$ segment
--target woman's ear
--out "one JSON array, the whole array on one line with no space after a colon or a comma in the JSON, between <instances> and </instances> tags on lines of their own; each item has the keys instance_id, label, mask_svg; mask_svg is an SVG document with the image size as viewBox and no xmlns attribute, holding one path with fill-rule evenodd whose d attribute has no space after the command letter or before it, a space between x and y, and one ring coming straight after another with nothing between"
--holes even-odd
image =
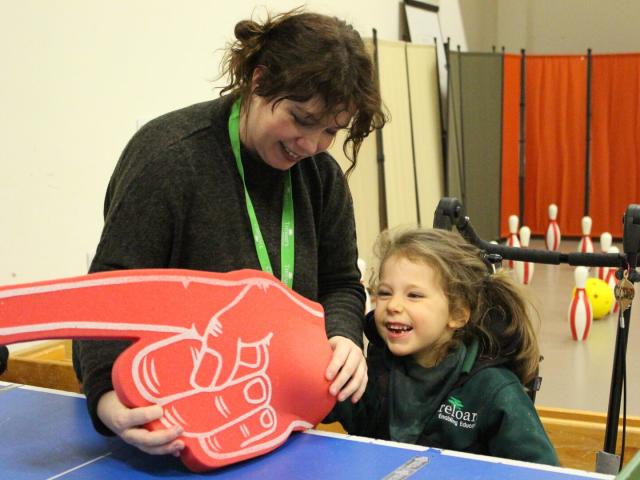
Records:
<instances>
[{"instance_id":1,"label":"woman's ear","mask_svg":"<svg viewBox=\"0 0 640 480\"><path fill-rule=\"evenodd\" d=\"M470 316L470 310L465 307L460 309L456 312L450 315L449 320L447 324L449 328L453 330L457 330L465 326L469 320Z\"/></svg>"},{"instance_id":2,"label":"woman's ear","mask_svg":"<svg viewBox=\"0 0 640 480\"><path fill-rule=\"evenodd\" d=\"M252 74L251 89L253 91L257 88L259 84L259 80L265 68L264 66L260 65L255 68L254 69Z\"/></svg>"}]
</instances>

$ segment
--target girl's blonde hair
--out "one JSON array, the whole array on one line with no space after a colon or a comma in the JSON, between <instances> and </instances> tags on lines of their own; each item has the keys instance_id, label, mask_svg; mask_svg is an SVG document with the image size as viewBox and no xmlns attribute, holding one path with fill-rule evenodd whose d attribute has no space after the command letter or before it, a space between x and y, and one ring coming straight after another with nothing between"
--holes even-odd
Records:
<instances>
[{"instance_id":1,"label":"girl's blonde hair","mask_svg":"<svg viewBox=\"0 0 640 480\"><path fill-rule=\"evenodd\" d=\"M376 292L380 273L385 261L391 257L399 256L415 262L422 262L433 268L449 303L449 312L454 317L468 310L471 316L465 326L455 331L449 350L461 341L468 345L474 337L479 339L481 357L489 359L506 358L509 366L525 385L536 376L540 357L538 345L530 314L532 307L518 284L504 270L492 274L482 251L465 240L457 233L436 229L414 229L402 231L384 231L378 239L375 249L379 264L372 278L372 286Z\"/></svg>"},{"instance_id":2,"label":"girl's blonde hair","mask_svg":"<svg viewBox=\"0 0 640 480\"><path fill-rule=\"evenodd\" d=\"M317 95L324 102L325 114L339 115L341 109L352 111L353 115L343 147L344 153L351 162L347 174L355 167L359 149L364 139L375 129L382 128L386 121L373 63L358 32L350 25L335 17L306 12L299 8L274 16L268 15L265 21L243 20L237 24L234 31L236 40L229 45L222 62L222 76L227 76L229 83L220 91L245 98L255 94L274 102L274 106L283 99L304 102ZM258 67L263 68L258 86L252 90L253 71Z\"/></svg>"}]
</instances>

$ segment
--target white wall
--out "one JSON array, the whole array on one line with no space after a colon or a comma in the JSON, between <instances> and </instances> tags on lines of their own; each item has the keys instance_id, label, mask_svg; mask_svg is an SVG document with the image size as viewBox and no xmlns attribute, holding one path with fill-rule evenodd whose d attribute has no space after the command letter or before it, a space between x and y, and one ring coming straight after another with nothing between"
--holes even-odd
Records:
<instances>
[{"instance_id":1,"label":"white wall","mask_svg":"<svg viewBox=\"0 0 640 480\"><path fill-rule=\"evenodd\" d=\"M230 39L236 22L262 10L263 2L240 0L234 1L196 0L180 3L173 0L0 0L0 227L0 285L82 274L86 271L88 255L95 250L102 224L102 202L108 179L122 149L135 130L138 123L170 110L215 97L213 82L221 54L219 50ZM443 34L451 37L452 45L468 43L468 50L489 50L492 43L514 52L525 47L529 53L582 53L591 46L595 53L618 51L637 51L637 20L640 16L640 3L633 0L596 1L592 0L442 0L440 20ZM399 0L309 0L308 9L344 17L367 37L375 26L381 39L399 39ZM300 1L273 0L266 6L278 12L300 5Z\"/></svg>"},{"instance_id":2,"label":"white wall","mask_svg":"<svg viewBox=\"0 0 640 480\"><path fill-rule=\"evenodd\" d=\"M87 266L87 256L94 251L101 230L103 197L111 173L120 153L140 122L174 109L218 96L213 89L222 47L232 38L233 28L237 21L263 11L264 2L244 1L190 0L186 2L171 0L0 0L0 229L0 285L85 274ZM351 23L366 37L375 26L381 39L399 39L398 1L389 0L307 1L307 9L342 17ZM301 5L300 1L267 1L268 9L279 12Z\"/></svg>"},{"instance_id":3,"label":"white wall","mask_svg":"<svg viewBox=\"0 0 640 480\"><path fill-rule=\"evenodd\" d=\"M588 47L593 48L593 53L618 52L640 52L640 46L638 34L640 26L640 3L636 0L611 0L607 1L595 0L530 0L528 7L528 15L529 19L527 41L528 48L537 53L585 53Z\"/></svg>"},{"instance_id":4,"label":"white wall","mask_svg":"<svg viewBox=\"0 0 640 480\"><path fill-rule=\"evenodd\" d=\"M490 51L493 45L499 51L503 45L508 52L518 52L524 47L530 54L583 54L591 47L594 54L603 53L635 52L640 51L637 32L640 21L640 2L635 0L442 0L440 4L442 29L450 32L452 48L460 44L464 52L465 40L469 51ZM459 23L463 25L463 34L456 27ZM458 11L459 16L449 14Z\"/></svg>"},{"instance_id":5,"label":"white wall","mask_svg":"<svg viewBox=\"0 0 640 480\"><path fill-rule=\"evenodd\" d=\"M640 51L640 44L638 40L638 31L640 23L640 2L635 0L498 0L497 25L497 44L505 46L507 51L516 52L523 48L532 54L581 54L592 48L593 53L634 52Z\"/></svg>"}]
</instances>

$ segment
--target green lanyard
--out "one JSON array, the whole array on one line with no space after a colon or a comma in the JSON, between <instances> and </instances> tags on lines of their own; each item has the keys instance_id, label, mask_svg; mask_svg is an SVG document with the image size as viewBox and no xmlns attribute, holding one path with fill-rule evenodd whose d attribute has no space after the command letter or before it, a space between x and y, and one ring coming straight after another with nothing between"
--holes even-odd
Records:
<instances>
[{"instance_id":1,"label":"green lanyard","mask_svg":"<svg viewBox=\"0 0 640 480\"><path fill-rule=\"evenodd\" d=\"M246 187L243 165L241 160L239 130L240 111L241 99L234 101L229 119L228 126L231 144L237 167L243 183L247 211L249 216L256 250L262 271L273 274L272 268L265 242L262 235L252 202ZM281 281L291 289L293 283L294 263L294 216L291 177L291 172L287 170L283 195L283 206L281 226Z\"/></svg>"}]
</instances>

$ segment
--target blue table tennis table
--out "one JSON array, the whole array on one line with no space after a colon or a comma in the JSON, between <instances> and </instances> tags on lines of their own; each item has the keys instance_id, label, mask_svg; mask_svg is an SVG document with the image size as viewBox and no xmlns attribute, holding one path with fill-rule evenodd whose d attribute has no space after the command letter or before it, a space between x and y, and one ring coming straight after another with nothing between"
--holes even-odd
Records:
<instances>
[{"instance_id":1,"label":"blue table tennis table","mask_svg":"<svg viewBox=\"0 0 640 480\"><path fill-rule=\"evenodd\" d=\"M325 432L314 431L294 433L284 445L269 454L204 474L192 474L175 457L147 455L116 438L105 438L94 432L86 410L85 400L81 395L0 382L0 478L9 480L140 479L158 478L189 479L208 477L219 479L381 479L398 480L406 478L431 480L448 479L483 480L506 479L531 480L613 479L613 476L481 456Z\"/></svg>"}]
</instances>

